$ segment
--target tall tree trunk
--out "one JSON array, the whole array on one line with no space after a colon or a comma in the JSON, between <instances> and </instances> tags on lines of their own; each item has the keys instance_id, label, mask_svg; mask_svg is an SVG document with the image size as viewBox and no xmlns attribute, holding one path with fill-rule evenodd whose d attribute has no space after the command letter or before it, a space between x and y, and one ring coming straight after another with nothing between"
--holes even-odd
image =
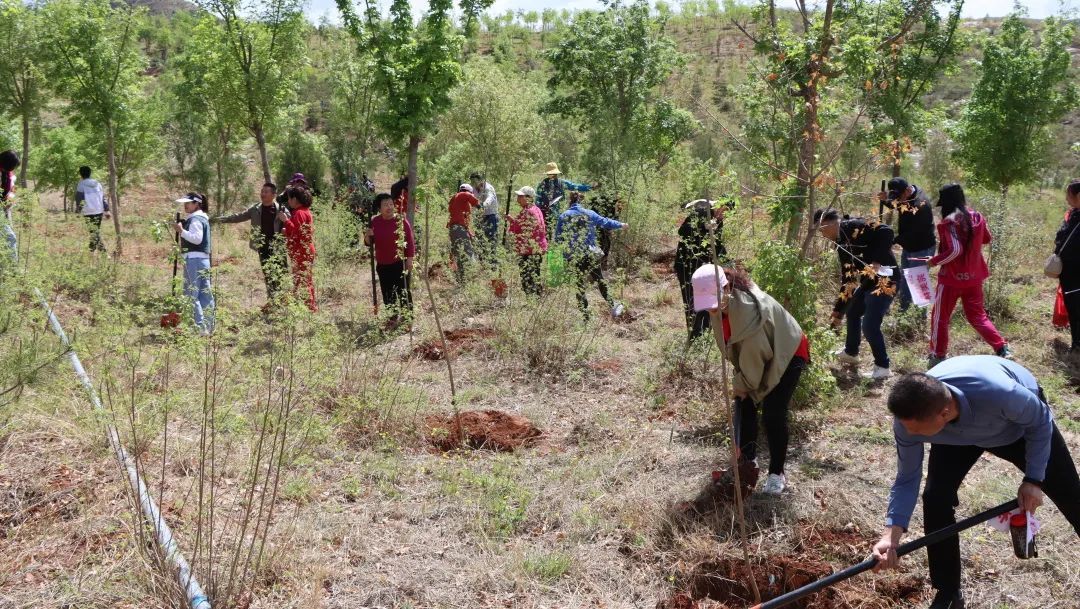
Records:
<instances>
[{"instance_id":1,"label":"tall tree trunk","mask_svg":"<svg viewBox=\"0 0 1080 609\"><path fill-rule=\"evenodd\" d=\"M23 112L21 117L22 127L22 155L19 176L19 186L22 188L27 188L27 180L26 178L29 159L30 139L30 118L27 112Z\"/></svg>"},{"instance_id":2,"label":"tall tree trunk","mask_svg":"<svg viewBox=\"0 0 1080 609\"><path fill-rule=\"evenodd\" d=\"M407 218L410 224L415 227L416 190L418 182L417 172L418 152L421 139L419 135L411 135L409 139L408 156L408 166L407 170L408 184Z\"/></svg>"},{"instance_id":3,"label":"tall tree trunk","mask_svg":"<svg viewBox=\"0 0 1080 609\"><path fill-rule=\"evenodd\" d=\"M265 135L264 128L261 123L256 123L253 129L260 156L265 182L273 182L268 158Z\"/></svg>"},{"instance_id":4,"label":"tall tree trunk","mask_svg":"<svg viewBox=\"0 0 1080 609\"><path fill-rule=\"evenodd\" d=\"M817 148L817 135L819 131L818 120L816 86L809 85L804 97L805 101L803 138L800 147L796 179L798 186L805 194L804 209L813 214L815 199L815 189L813 183L814 162ZM790 245L794 246L798 238L800 228L802 224L802 214L794 214L787 227L786 242ZM808 246L809 236L803 242L803 253Z\"/></svg>"},{"instance_id":5,"label":"tall tree trunk","mask_svg":"<svg viewBox=\"0 0 1080 609\"><path fill-rule=\"evenodd\" d=\"M117 169L117 163L115 145L115 136L112 124L106 124L106 133L107 157L109 176L109 193L111 201L111 212L114 226L116 242L116 256L122 256L122 243L120 209L120 202L118 186Z\"/></svg>"}]
</instances>

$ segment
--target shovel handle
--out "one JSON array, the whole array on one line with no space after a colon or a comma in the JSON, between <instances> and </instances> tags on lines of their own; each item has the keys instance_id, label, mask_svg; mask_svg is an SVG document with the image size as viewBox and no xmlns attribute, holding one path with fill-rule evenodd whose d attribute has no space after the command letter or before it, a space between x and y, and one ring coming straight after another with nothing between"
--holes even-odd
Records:
<instances>
[{"instance_id":1,"label":"shovel handle","mask_svg":"<svg viewBox=\"0 0 1080 609\"><path fill-rule=\"evenodd\" d=\"M903 556L957 534L962 531L1001 515L1010 512L1018 507L1018 501L1014 499L1000 505L938 530L923 537L901 545L897 550L897 556ZM878 560L871 558L858 564L768 601L755 605L750 609L777 609L840 582L872 569L876 566Z\"/></svg>"}]
</instances>

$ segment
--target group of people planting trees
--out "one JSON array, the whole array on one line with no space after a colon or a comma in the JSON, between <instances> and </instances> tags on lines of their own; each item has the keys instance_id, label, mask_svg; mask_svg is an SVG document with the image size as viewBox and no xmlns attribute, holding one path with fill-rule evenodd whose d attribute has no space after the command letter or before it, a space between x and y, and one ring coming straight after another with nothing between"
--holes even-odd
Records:
<instances>
[{"instance_id":1,"label":"group of people planting trees","mask_svg":"<svg viewBox=\"0 0 1080 609\"><path fill-rule=\"evenodd\" d=\"M901 538L906 533L917 502L924 458L928 463L922 502L927 534L954 524L959 486L985 451L1013 464L1024 473L1016 493L1019 509L1030 517L1048 495L1080 537L1080 476L1040 385L1031 372L1015 362L1008 344L986 314L982 286L990 274L981 249L993 239L983 215L970 208L959 183L940 187L936 201L904 178L893 178L879 196L880 204L898 214L896 229L878 217L851 217L835 209L818 209L813 215L813 230L837 250L841 286L828 319L835 330L845 325L845 347L833 354L841 364L857 366L863 337L869 345L874 367L861 376L875 383L893 376L882 324L895 298L901 311L921 302L910 292L904 270L938 266L937 285L930 298L928 372L907 373L895 380L887 395L898 459L881 538L871 548L879 569L897 567ZM763 291L723 245L725 217L737 207L734 198L691 201L679 230L673 269L681 290L688 340L695 341L710 331L733 369L732 390L736 450L741 494L755 491L758 482L759 416L768 442L768 467L761 493L776 496L785 492L791 400L812 357L808 335L782 303ZM602 268L611 246L610 232L625 228L613 199L597 197L592 210L585 204L592 187L563 180L556 163L549 163L540 185L514 191L518 210L500 218L496 191L481 173L473 173L447 202L449 247L457 281L464 281L472 268L498 268L500 222L506 222L507 246L517 259L522 292L529 298L544 295L543 268L550 244L557 244L567 269L576 274L577 299L584 318L589 319L588 287L594 282L616 318L624 309L610 295ZM273 182L262 185L259 202L235 214L210 217L208 197L195 191L177 199L185 213L173 226L184 268L183 285L198 332L209 336L214 330L214 297L210 276L214 225L244 223L250 227L250 248L257 253L264 276L268 308L283 295L283 274L291 271L294 297L315 312L313 195L303 174L295 174L281 193ZM405 191L397 185L392 191L372 195L362 236L371 253L391 327L410 323L412 304L410 277L418 250L414 228L404 214ZM1071 354L1080 350L1080 238L1080 183L1066 187L1067 212L1044 272L1059 280L1072 331ZM959 539L956 534L928 546L930 578L936 593L931 609L963 609ZM103 251L99 224L110 208L89 167L80 167L76 199L90 232L90 252ZM958 299L966 317L994 354L948 357L949 324ZM0 154L0 186L6 212L13 203L13 171L19 156L9 151ZM13 255L18 245L9 221L5 230ZM721 475L715 484L734 483Z\"/></svg>"},{"instance_id":2,"label":"group of people planting trees","mask_svg":"<svg viewBox=\"0 0 1080 609\"><path fill-rule=\"evenodd\" d=\"M842 284L830 318L834 330L846 319L845 347L834 354L841 363L856 365L863 334L873 352L874 368L863 377L876 382L892 376L881 324L898 292L902 311L913 304L902 269L919 266L940 267L933 296L927 373L908 373L896 380L887 395L899 461L881 537L871 550L878 570L898 567L900 542L917 503L926 443L930 445L926 483L923 493L924 528L928 534L955 524L959 486L985 451L1010 462L1024 473L1017 491L1018 517L1026 522L1048 495L1080 537L1080 477L1040 385L1030 372L1015 362L1007 343L988 318L983 301L983 284L990 274L981 250L992 238L982 214L969 208L960 184L941 187L936 204L942 217L935 227L932 203L922 190L902 178L893 178L879 201L900 215L897 230L875 218L850 217L834 209L815 210L813 230L836 245ZM733 367L734 429L740 487L735 492L752 493L758 480L757 449L759 408L769 444L769 467L762 493L778 496L788 484L784 469L789 439L788 414L791 399L811 356L807 337L792 315L750 280L743 269L727 260L721 231L730 202L699 200L686 205L691 211L680 228L674 269L682 290L688 336L693 340L710 328ZM1071 354L1080 346L1080 247L1071 240L1080 223L1080 180L1065 189L1069 210L1045 273L1059 277L1073 335ZM930 609L964 609L959 536L952 535L927 546L931 584L936 591ZM966 318L995 354L947 358L949 323L957 300L961 300ZM732 486L735 471L714 477L715 485ZM893 249L901 248L899 268Z\"/></svg>"}]
</instances>

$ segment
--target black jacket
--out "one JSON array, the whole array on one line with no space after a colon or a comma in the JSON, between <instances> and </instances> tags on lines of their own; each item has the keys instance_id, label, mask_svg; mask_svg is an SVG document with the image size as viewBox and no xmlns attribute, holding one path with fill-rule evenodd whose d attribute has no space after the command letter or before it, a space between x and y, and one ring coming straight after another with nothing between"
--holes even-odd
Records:
<instances>
[{"instance_id":1,"label":"black jacket","mask_svg":"<svg viewBox=\"0 0 1080 609\"><path fill-rule=\"evenodd\" d=\"M843 313L856 289L861 288L876 293L880 292L889 295L895 295L897 276L884 277L863 272L869 264L877 263L882 267L893 267L894 273L898 273L897 263L892 251L894 234L891 226L879 222L875 219L854 218L841 222L837 245L837 251L840 264L842 284L840 293L834 304L834 312Z\"/></svg>"},{"instance_id":2,"label":"black jacket","mask_svg":"<svg viewBox=\"0 0 1080 609\"><path fill-rule=\"evenodd\" d=\"M903 201L886 202L886 206L899 212L897 231L895 242L907 251L920 251L932 248L936 245L935 223L932 205L929 198L922 189L914 186L915 192L910 199Z\"/></svg>"},{"instance_id":3,"label":"black jacket","mask_svg":"<svg viewBox=\"0 0 1080 609\"><path fill-rule=\"evenodd\" d=\"M705 223L706 217L696 212L692 212L684 221L678 230L679 239L675 255L674 269L677 274L688 277L701 266L713 262L709 250L710 236ZM727 253L722 240L723 222L717 224L715 231L716 245L715 255L718 261L722 263L727 259Z\"/></svg>"},{"instance_id":4,"label":"black jacket","mask_svg":"<svg viewBox=\"0 0 1080 609\"><path fill-rule=\"evenodd\" d=\"M1054 251L1062 260L1062 268L1061 283L1070 287L1080 285L1080 210L1072 209L1069 213L1056 234Z\"/></svg>"}]
</instances>

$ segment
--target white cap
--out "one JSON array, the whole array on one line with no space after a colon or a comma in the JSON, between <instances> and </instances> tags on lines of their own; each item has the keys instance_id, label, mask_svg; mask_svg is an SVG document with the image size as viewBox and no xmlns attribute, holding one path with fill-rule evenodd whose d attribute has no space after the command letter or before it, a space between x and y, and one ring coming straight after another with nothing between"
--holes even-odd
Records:
<instances>
[{"instance_id":1,"label":"white cap","mask_svg":"<svg viewBox=\"0 0 1080 609\"><path fill-rule=\"evenodd\" d=\"M514 193L518 196L524 196L532 198L535 198L536 192L534 188L529 186L525 186Z\"/></svg>"},{"instance_id":2,"label":"white cap","mask_svg":"<svg viewBox=\"0 0 1080 609\"><path fill-rule=\"evenodd\" d=\"M728 283L724 269L711 264L706 264L697 269L692 276L693 300L695 311L713 310L719 307L719 297L717 287L717 275L719 279L719 286L721 291Z\"/></svg>"}]
</instances>

